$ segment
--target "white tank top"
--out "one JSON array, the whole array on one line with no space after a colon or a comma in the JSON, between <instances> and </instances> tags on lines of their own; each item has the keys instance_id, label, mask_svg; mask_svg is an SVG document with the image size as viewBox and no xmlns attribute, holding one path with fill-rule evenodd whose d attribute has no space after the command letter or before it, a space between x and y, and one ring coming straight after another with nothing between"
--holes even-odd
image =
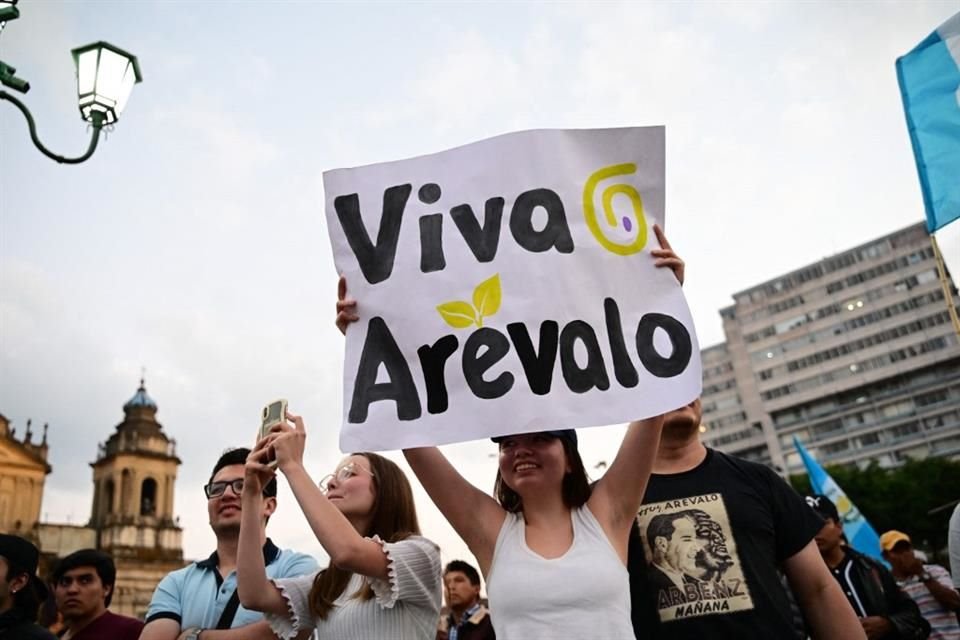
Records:
<instances>
[{"instance_id":1,"label":"white tank top","mask_svg":"<svg viewBox=\"0 0 960 640\"><path fill-rule=\"evenodd\" d=\"M487 580L487 587L492 621L497 637L506 640L570 639L633 640L628 572L599 523L585 505L571 513L573 528L573 543L566 553L555 559L543 558L528 547L525 540L525 523L521 514L508 514L498 536Z\"/></svg>"}]
</instances>

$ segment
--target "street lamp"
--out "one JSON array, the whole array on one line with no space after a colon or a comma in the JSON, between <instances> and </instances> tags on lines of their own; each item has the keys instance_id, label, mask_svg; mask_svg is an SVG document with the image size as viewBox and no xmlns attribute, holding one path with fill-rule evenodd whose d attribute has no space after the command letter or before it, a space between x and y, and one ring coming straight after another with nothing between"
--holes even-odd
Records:
<instances>
[{"instance_id":1,"label":"street lamp","mask_svg":"<svg viewBox=\"0 0 960 640\"><path fill-rule=\"evenodd\" d=\"M19 16L19 11L16 7L17 0L0 0L0 28L1 30L7 21L15 19Z\"/></svg>"},{"instance_id":2,"label":"street lamp","mask_svg":"<svg viewBox=\"0 0 960 640\"><path fill-rule=\"evenodd\" d=\"M72 53L77 70L78 100L82 119L92 126L93 131L89 147L83 155L73 158L64 157L53 153L42 144L37 135L34 119L24 103L10 93L0 90L0 98L11 102L25 115L32 141L43 154L60 163L75 164L85 161L93 154L97 146L101 129L116 122L124 108L134 85L143 80L136 57L119 48L104 42L95 43L74 49ZM15 76L16 69L0 61L0 83L21 93L27 93L30 88L29 82ZM17 0L0 0L0 30L6 22L20 17L16 6Z\"/></svg>"}]
</instances>

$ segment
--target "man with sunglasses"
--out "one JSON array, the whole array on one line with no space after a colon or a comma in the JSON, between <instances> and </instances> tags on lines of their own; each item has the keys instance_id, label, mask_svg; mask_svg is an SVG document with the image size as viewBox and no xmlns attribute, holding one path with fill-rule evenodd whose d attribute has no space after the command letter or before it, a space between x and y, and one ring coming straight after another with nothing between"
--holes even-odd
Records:
<instances>
[{"instance_id":1,"label":"man with sunglasses","mask_svg":"<svg viewBox=\"0 0 960 640\"><path fill-rule=\"evenodd\" d=\"M260 613L247 610L240 605L236 590L236 565L240 526L241 498L246 458L251 451L243 447L226 451L216 463L208 483L204 488L207 499L209 521L217 540L217 548L209 557L166 575L157 587L147 612L146 625L140 640L249 640L275 638ZM272 579L294 577L315 572L319 566L314 558L302 553L278 549L266 535L265 528L270 516L276 509L277 484L275 477L265 486L260 500L261 522L260 534L267 576Z\"/></svg>"}]
</instances>

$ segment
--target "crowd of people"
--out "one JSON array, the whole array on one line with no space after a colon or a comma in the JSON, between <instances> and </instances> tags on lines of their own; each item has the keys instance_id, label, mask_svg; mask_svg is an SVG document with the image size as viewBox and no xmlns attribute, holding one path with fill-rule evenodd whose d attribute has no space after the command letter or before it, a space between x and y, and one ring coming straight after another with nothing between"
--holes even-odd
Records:
<instances>
[{"instance_id":1,"label":"crowd of people","mask_svg":"<svg viewBox=\"0 0 960 640\"><path fill-rule=\"evenodd\" d=\"M588 480L574 430L551 430L494 437L500 453L493 496L471 485L436 447L416 448L402 452L418 481L472 553L479 567L460 560L441 565L440 550L420 529L410 483L396 463L369 451L347 455L332 473L317 483L303 464L307 430L301 417L291 413L251 449L230 449L217 460L204 490L217 547L210 556L167 575L158 585L143 622L109 612L117 574L110 556L94 550L81 550L64 558L49 577L62 623L58 637L74 640L251 640L320 638L454 640L562 638L659 639L744 638L924 639L960 640L960 597L945 568L919 561L908 534L891 530L880 539L890 569L852 548L845 540L838 510L825 496L801 497L769 468L705 447L700 438L701 406L699 398L682 408L628 425L614 461L596 483ZM0 535L0 640L55 637L34 622L48 588L36 575L39 551L25 539ZM278 547L265 533L277 505L277 476L284 477L313 533L330 558L325 568L309 555ZM671 269L682 285L684 265L655 226L661 248L651 252L657 266ZM341 279L336 324L345 332L360 316ZM489 602L480 599L481 573L486 581Z\"/></svg>"}]
</instances>

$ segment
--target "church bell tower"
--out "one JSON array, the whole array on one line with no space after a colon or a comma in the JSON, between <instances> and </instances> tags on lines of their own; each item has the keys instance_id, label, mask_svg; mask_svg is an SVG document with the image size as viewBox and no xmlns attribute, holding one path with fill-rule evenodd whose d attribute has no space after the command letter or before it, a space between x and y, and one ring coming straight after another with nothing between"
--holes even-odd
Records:
<instances>
[{"instance_id":1,"label":"church bell tower","mask_svg":"<svg viewBox=\"0 0 960 640\"><path fill-rule=\"evenodd\" d=\"M144 595L148 601L159 575L183 565L182 530L174 516L174 492L177 470L181 462L176 453L176 441L168 437L156 419L158 406L148 394L142 378L135 394L123 407L125 417L105 443L99 444L96 461L92 463L94 490L90 527L97 531L97 548L112 554L118 566L118 577L124 564L127 569L126 578L137 583L139 572L145 587L152 579L152 586L143 589L139 584L117 585L117 596L135 597L137 601L128 603L125 609L139 612L145 608Z\"/></svg>"}]
</instances>

